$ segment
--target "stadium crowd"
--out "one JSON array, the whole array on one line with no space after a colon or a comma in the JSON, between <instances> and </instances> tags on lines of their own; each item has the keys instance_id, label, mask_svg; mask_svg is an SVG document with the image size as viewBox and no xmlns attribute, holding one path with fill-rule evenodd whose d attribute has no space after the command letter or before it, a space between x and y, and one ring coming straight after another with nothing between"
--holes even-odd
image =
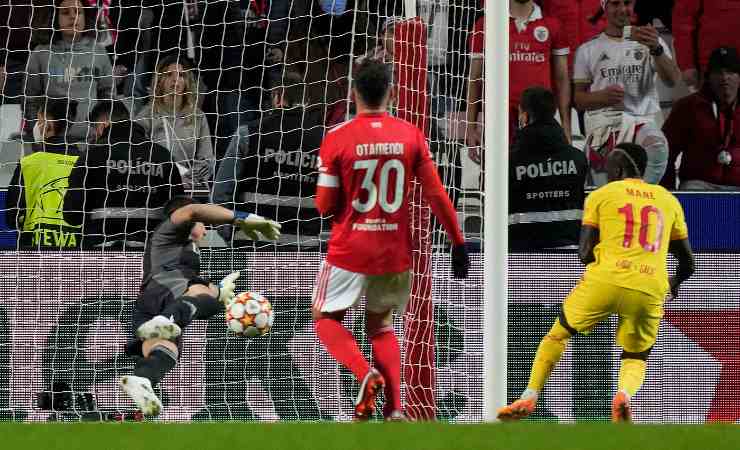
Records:
<instances>
[{"instance_id":1,"label":"stadium crowd","mask_svg":"<svg viewBox=\"0 0 740 450\"><path fill-rule=\"evenodd\" d=\"M323 227L311 201L315 194L319 146L325 130L354 115L348 86L355 57L383 58L394 66L396 89L395 113L423 129L438 163L446 160L453 173L444 177L454 192L459 191L462 149L483 168L484 0L418 0L418 17L404 20L403 1L230 0L3 0L0 17L8 17L0 27L0 103L22 105L22 143L30 150L21 158L8 188L6 222L21 231L21 245L37 248L84 248L141 241L158 222L165 200L184 191L284 222L284 239L315 241ZM740 190L740 110L737 99L740 82L740 35L725 32L740 26L740 2L721 0L512 0L510 8L510 81L509 97L511 169L510 223L516 248L562 247L575 244L585 188L604 184L606 156L619 142L642 144L649 156L645 180L673 190ZM574 230L553 240L526 243L531 233L521 225L544 222ZM684 98L659 98L658 86L689 86ZM662 107L671 101L675 104L663 122ZM237 237L227 228L220 233L228 240ZM672 44L662 38L670 33Z\"/></svg>"}]
</instances>

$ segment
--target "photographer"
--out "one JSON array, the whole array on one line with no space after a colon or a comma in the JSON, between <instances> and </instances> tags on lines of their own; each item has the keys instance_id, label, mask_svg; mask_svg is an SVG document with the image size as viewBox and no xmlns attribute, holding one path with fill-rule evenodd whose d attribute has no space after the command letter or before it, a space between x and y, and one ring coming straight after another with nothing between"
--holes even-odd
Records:
<instances>
[{"instance_id":1,"label":"photographer","mask_svg":"<svg viewBox=\"0 0 740 450\"><path fill-rule=\"evenodd\" d=\"M680 190L740 190L740 144L737 137L740 133L740 109L738 105L738 91L740 84L740 59L736 48L721 47L713 51L709 60L704 84L701 90L678 101L674 106L663 128L670 146L669 168L661 184L669 189L676 189L676 179L675 162L680 154L682 159L678 173Z\"/></svg>"},{"instance_id":2,"label":"photographer","mask_svg":"<svg viewBox=\"0 0 740 450\"><path fill-rule=\"evenodd\" d=\"M520 130L517 141L510 156L509 193L509 250L519 251L572 246L578 243L584 198L584 187L587 165L584 154L567 143L564 130L555 120L556 102L554 94L543 87L533 87L523 91L519 109L519 122Z\"/></svg>"}]
</instances>

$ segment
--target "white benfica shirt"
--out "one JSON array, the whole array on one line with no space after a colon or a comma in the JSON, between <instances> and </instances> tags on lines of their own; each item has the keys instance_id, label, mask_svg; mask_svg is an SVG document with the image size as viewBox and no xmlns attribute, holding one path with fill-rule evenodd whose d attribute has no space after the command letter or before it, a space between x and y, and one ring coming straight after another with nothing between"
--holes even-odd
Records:
<instances>
[{"instance_id":1,"label":"white benfica shirt","mask_svg":"<svg viewBox=\"0 0 740 450\"><path fill-rule=\"evenodd\" d=\"M656 86L657 74L654 57L650 55L648 47L633 40L608 37L604 32L580 46L577 50L575 58L573 79L575 83L590 84L590 92L598 91L615 84L621 85L625 91L624 105L604 109L621 110L629 114L637 116L654 115L660 111L660 104ZM660 37L659 42L667 56L671 57L668 46Z\"/></svg>"}]
</instances>

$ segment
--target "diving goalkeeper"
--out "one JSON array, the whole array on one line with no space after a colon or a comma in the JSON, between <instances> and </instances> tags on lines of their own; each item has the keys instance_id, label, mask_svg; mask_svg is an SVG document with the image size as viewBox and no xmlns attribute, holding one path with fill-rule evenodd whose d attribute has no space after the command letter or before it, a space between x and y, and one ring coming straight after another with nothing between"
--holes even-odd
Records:
<instances>
[{"instance_id":1,"label":"diving goalkeeper","mask_svg":"<svg viewBox=\"0 0 740 450\"><path fill-rule=\"evenodd\" d=\"M164 210L166 219L156 228L147 242L143 265L143 278L139 296L136 302L132 316L132 327L136 336L126 347L127 354L142 357L135 366L133 375L122 376L118 382L123 390L146 416L156 416L161 412L162 404L153 389L176 364L180 352L182 331L193 319L207 319L223 311L225 305L233 299L236 280L240 272L232 272L216 285L200 277L200 245L206 235L205 225L233 224L254 240L258 240L261 236L268 240L276 240L280 234L280 227L278 223L253 214L230 210L216 205L198 204L189 197L175 197L165 205Z\"/></svg>"}]
</instances>

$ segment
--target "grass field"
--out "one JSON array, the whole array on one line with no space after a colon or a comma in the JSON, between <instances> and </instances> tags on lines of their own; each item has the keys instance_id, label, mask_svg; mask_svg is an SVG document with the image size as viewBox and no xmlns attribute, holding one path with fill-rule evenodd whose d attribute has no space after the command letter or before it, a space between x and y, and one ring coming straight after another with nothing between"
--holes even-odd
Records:
<instances>
[{"instance_id":1,"label":"grass field","mask_svg":"<svg viewBox=\"0 0 740 450\"><path fill-rule=\"evenodd\" d=\"M567 425L524 423L516 424L466 425L449 425L433 423L415 424L374 424L294 423L268 424L229 422L224 423L170 424L143 423L111 424L82 423L72 424L0 424L0 449L17 450L45 449L115 450L122 449L196 449L201 450L258 449L262 450L297 449L345 450L349 449L450 450L476 449L589 450L612 449L626 450L740 449L740 425L672 426L616 426L609 424L590 424Z\"/></svg>"}]
</instances>

